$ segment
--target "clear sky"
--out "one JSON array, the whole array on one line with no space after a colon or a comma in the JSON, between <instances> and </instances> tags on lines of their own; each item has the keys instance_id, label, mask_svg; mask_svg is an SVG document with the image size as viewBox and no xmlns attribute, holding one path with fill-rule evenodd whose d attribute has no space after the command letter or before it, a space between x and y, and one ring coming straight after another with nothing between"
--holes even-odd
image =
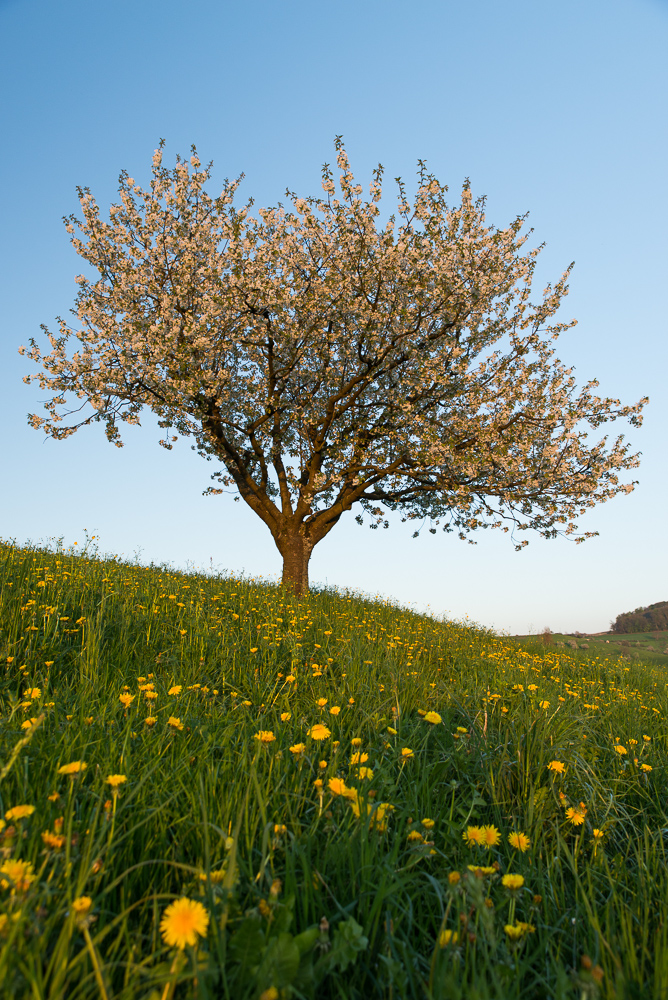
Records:
<instances>
[{"instance_id":1,"label":"clear sky","mask_svg":"<svg viewBox=\"0 0 668 1000\"><path fill-rule=\"evenodd\" d=\"M502 225L529 210L534 243L544 243L535 291L576 261L570 292L560 315L579 322L561 338L558 354L582 382L598 377L601 392L631 403L647 393L651 400L642 429L621 428L643 454L636 492L595 509L580 525L601 535L583 544L536 539L519 554L505 535L482 532L475 547L441 533L411 538L413 527L392 516L390 530L361 528L348 513L312 554L310 580L382 595L400 604L517 633L533 629L602 631L619 612L668 598L666 337L668 12L667 0L410 0L344 0L331 5L306 0L106 0L0 0L0 195L2 210L0 356L3 485L0 497L0 537L22 543L63 537L66 544L83 541L83 528L99 537L101 551L179 567L196 566L276 580L282 564L266 526L232 496L203 498L212 469L181 441L170 454L157 445L160 434L151 415L125 434L125 449L110 446L99 424L58 443L27 427L26 412L41 411L39 388L21 383L34 366L16 350L72 307L81 265L60 219L79 209L75 187L87 184L103 209L116 199L118 174L124 167L140 184L149 181L152 152L164 136L168 167L195 142L203 162L215 161L209 192L217 194L224 178L246 172L239 199L273 206L289 188L303 195L320 193L320 166L334 160L333 137L343 134L356 178L367 187L375 164L413 185L418 157L451 190L453 202L467 175L474 195L488 195L487 220Z\"/></svg>"}]
</instances>

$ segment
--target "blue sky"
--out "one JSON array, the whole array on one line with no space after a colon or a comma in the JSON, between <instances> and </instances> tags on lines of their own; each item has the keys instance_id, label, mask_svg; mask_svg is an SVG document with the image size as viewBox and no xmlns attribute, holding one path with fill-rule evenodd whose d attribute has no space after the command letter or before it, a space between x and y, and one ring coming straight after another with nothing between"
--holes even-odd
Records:
<instances>
[{"instance_id":1,"label":"blue sky","mask_svg":"<svg viewBox=\"0 0 668 1000\"><path fill-rule=\"evenodd\" d=\"M66 544L83 541L83 528L99 537L101 551L182 567L192 565L274 580L282 566L269 532L244 504L227 497L203 498L212 468L181 442L170 454L157 446L159 431L150 415L127 435L122 451L109 446L99 425L58 443L27 427L26 412L39 409L40 390L21 381L34 368L16 349L72 307L80 265L60 218L78 210L75 185L88 185L103 209L116 199L118 173L124 168L141 184L149 179L152 152L164 136L168 166L195 143L203 161L215 160L210 192L217 193L224 178L246 173L239 199L253 196L257 206L277 203L288 187L303 195L320 193L320 166L334 160L333 137L343 134L357 180L367 185L376 162L386 167L386 196L393 197L391 178L400 175L412 186L418 157L451 189L453 200L467 175L474 195L487 194L487 219L500 226L527 210L534 244L546 242L536 280L537 292L575 260L571 289L561 314L579 323L561 338L558 353L582 381L598 377L601 392L629 402L650 395L644 427L627 433L643 457L635 493L595 509L580 525L601 535L582 545L536 539L520 554L506 537L485 531L473 547L441 533L412 539L412 528L395 516L388 531L358 527L352 511L313 552L310 580L377 594L430 613L470 619L501 630L603 630L618 612L667 598L666 464L666 284L668 4L665 0L543 0L468 0L355 2L186 0L110 0L103 4L66 0L0 0L1 194L2 205L0 363L4 483L0 500L0 536L21 543L63 537Z\"/></svg>"}]
</instances>

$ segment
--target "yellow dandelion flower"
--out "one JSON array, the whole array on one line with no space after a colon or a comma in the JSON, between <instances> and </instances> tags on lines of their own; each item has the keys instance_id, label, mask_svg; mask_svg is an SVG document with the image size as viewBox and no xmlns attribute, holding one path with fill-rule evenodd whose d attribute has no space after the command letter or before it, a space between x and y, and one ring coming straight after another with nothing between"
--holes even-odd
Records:
<instances>
[{"instance_id":1,"label":"yellow dandelion flower","mask_svg":"<svg viewBox=\"0 0 668 1000\"><path fill-rule=\"evenodd\" d=\"M327 698L324 698L320 697L316 702L316 703L318 707L322 708L326 705L328 700Z\"/></svg>"},{"instance_id":2,"label":"yellow dandelion flower","mask_svg":"<svg viewBox=\"0 0 668 1000\"><path fill-rule=\"evenodd\" d=\"M119 695L119 699L126 710L134 700L136 696L131 694L127 692L124 692Z\"/></svg>"},{"instance_id":3,"label":"yellow dandelion flower","mask_svg":"<svg viewBox=\"0 0 668 1000\"><path fill-rule=\"evenodd\" d=\"M151 716L144 718L144 724L150 727L153 727L157 722L157 718L152 716Z\"/></svg>"},{"instance_id":4,"label":"yellow dandelion flower","mask_svg":"<svg viewBox=\"0 0 668 1000\"><path fill-rule=\"evenodd\" d=\"M33 687L26 690L25 697L32 700L38 700L41 696L41 689L37 687Z\"/></svg>"},{"instance_id":5,"label":"yellow dandelion flower","mask_svg":"<svg viewBox=\"0 0 668 1000\"><path fill-rule=\"evenodd\" d=\"M411 748L405 747L401 749L401 754L404 759L409 759L414 757L414 752Z\"/></svg>"},{"instance_id":6,"label":"yellow dandelion flower","mask_svg":"<svg viewBox=\"0 0 668 1000\"><path fill-rule=\"evenodd\" d=\"M502 885L506 888L512 891L516 891L524 885L524 877L520 874L515 874L509 873L502 876Z\"/></svg>"},{"instance_id":7,"label":"yellow dandelion flower","mask_svg":"<svg viewBox=\"0 0 668 1000\"><path fill-rule=\"evenodd\" d=\"M0 887L5 888L12 888L12 892L16 891L21 892L27 891L31 883L35 878L33 871L33 865L20 859L14 860L7 860L0 867Z\"/></svg>"},{"instance_id":8,"label":"yellow dandelion flower","mask_svg":"<svg viewBox=\"0 0 668 1000\"><path fill-rule=\"evenodd\" d=\"M448 929L444 929L439 936L439 947L444 948L450 945L457 945L459 938L458 932Z\"/></svg>"},{"instance_id":9,"label":"yellow dandelion flower","mask_svg":"<svg viewBox=\"0 0 668 1000\"><path fill-rule=\"evenodd\" d=\"M331 736L331 731L324 724L316 724L309 729L307 735L314 740L319 741L323 740Z\"/></svg>"},{"instance_id":10,"label":"yellow dandelion flower","mask_svg":"<svg viewBox=\"0 0 668 1000\"><path fill-rule=\"evenodd\" d=\"M350 765L353 766L365 763L369 757L368 753L360 752L356 752L351 755L350 760Z\"/></svg>"},{"instance_id":11,"label":"yellow dandelion flower","mask_svg":"<svg viewBox=\"0 0 668 1000\"><path fill-rule=\"evenodd\" d=\"M483 845L488 848L496 846L500 843L501 835L497 828L492 825L487 825L482 828L483 834Z\"/></svg>"},{"instance_id":12,"label":"yellow dandelion flower","mask_svg":"<svg viewBox=\"0 0 668 1000\"><path fill-rule=\"evenodd\" d=\"M529 923L518 921L513 925L508 924L504 926L504 930L509 939L513 941L519 940L524 937L527 933L534 933L535 927Z\"/></svg>"},{"instance_id":13,"label":"yellow dandelion flower","mask_svg":"<svg viewBox=\"0 0 668 1000\"><path fill-rule=\"evenodd\" d=\"M360 779L364 779L371 780L374 775L372 768L366 767L360 767L357 771L357 775Z\"/></svg>"},{"instance_id":14,"label":"yellow dandelion flower","mask_svg":"<svg viewBox=\"0 0 668 1000\"><path fill-rule=\"evenodd\" d=\"M300 755L304 753L306 749L306 745L303 743L299 743L290 747L289 751L296 756Z\"/></svg>"},{"instance_id":15,"label":"yellow dandelion flower","mask_svg":"<svg viewBox=\"0 0 668 1000\"><path fill-rule=\"evenodd\" d=\"M550 706L550 702L546 700L541 700L539 703L539 707L544 710L547 710Z\"/></svg>"},{"instance_id":16,"label":"yellow dandelion flower","mask_svg":"<svg viewBox=\"0 0 668 1000\"><path fill-rule=\"evenodd\" d=\"M434 711L428 711L424 716L424 720L432 724L436 725L442 723L442 718L440 714Z\"/></svg>"},{"instance_id":17,"label":"yellow dandelion flower","mask_svg":"<svg viewBox=\"0 0 668 1000\"><path fill-rule=\"evenodd\" d=\"M592 833L593 839L595 844L599 844L602 840L604 836L604 832L597 828L593 828Z\"/></svg>"},{"instance_id":18,"label":"yellow dandelion flower","mask_svg":"<svg viewBox=\"0 0 668 1000\"><path fill-rule=\"evenodd\" d=\"M646 773L648 773L652 771L652 766L649 765L645 763L644 762L641 766L641 770Z\"/></svg>"},{"instance_id":19,"label":"yellow dandelion flower","mask_svg":"<svg viewBox=\"0 0 668 1000\"><path fill-rule=\"evenodd\" d=\"M328 789L333 795L340 796L345 796L349 790L342 778L331 777L328 782Z\"/></svg>"},{"instance_id":20,"label":"yellow dandelion flower","mask_svg":"<svg viewBox=\"0 0 668 1000\"><path fill-rule=\"evenodd\" d=\"M619 744L614 747L614 749L620 756L625 755L629 752L627 750L623 745Z\"/></svg>"},{"instance_id":21,"label":"yellow dandelion flower","mask_svg":"<svg viewBox=\"0 0 668 1000\"><path fill-rule=\"evenodd\" d=\"M87 764L83 761L75 761L58 768L58 773L64 775L74 776L83 772L87 768Z\"/></svg>"},{"instance_id":22,"label":"yellow dandelion flower","mask_svg":"<svg viewBox=\"0 0 668 1000\"><path fill-rule=\"evenodd\" d=\"M167 721L167 725L174 729L178 731L182 731L184 727L181 722L180 718L170 716Z\"/></svg>"},{"instance_id":23,"label":"yellow dandelion flower","mask_svg":"<svg viewBox=\"0 0 668 1000\"><path fill-rule=\"evenodd\" d=\"M566 811L566 818L572 825L576 826L583 825L587 810L582 807L577 808L569 807Z\"/></svg>"},{"instance_id":24,"label":"yellow dandelion flower","mask_svg":"<svg viewBox=\"0 0 668 1000\"><path fill-rule=\"evenodd\" d=\"M33 728L37 723L38 719L34 717L25 720L21 725L21 729L25 730L29 730ZM71 719L71 715L69 718Z\"/></svg>"},{"instance_id":25,"label":"yellow dandelion flower","mask_svg":"<svg viewBox=\"0 0 668 1000\"><path fill-rule=\"evenodd\" d=\"M181 693L182 689L182 685L172 685L168 691L168 696L177 696Z\"/></svg>"},{"instance_id":26,"label":"yellow dandelion flower","mask_svg":"<svg viewBox=\"0 0 668 1000\"><path fill-rule=\"evenodd\" d=\"M195 946L199 937L204 937L207 932L210 917L201 902L182 897L166 907L160 923L160 930L165 944L180 949L184 949L186 945Z\"/></svg>"},{"instance_id":27,"label":"yellow dandelion flower","mask_svg":"<svg viewBox=\"0 0 668 1000\"><path fill-rule=\"evenodd\" d=\"M392 735L397 735L397 730L392 727L388 726L387 729L388 733L390 733Z\"/></svg>"},{"instance_id":28,"label":"yellow dandelion flower","mask_svg":"<svg viewBox=\"0 0 668 1000\"><path fill-rule=\"evenodd\" d=\"M290 720L292 716L292 713L288 711L289 712L285 712L281 713L280 718L282 722L286 722Z\"/></svg>"},{"instance_id":29,"label":"yellow dandelion flower","mask_svg":"<svg viewBox=\"0 0 668 1000\"><path fill-rule=\"evenodd\" d=\"M484 842L484 829L477 826L467 826L467 827L463 834L463 839L467 842L467 846L472 847L478 845L482 845Z\"/></svg>"},{"instance_id":30,"label":"yellow dandelion flower","mask_svg":"<svg viewBox=\"0 0 668 1000\"><path fill-rule=\"evenodd\" d=\"M267 731L261 730L253 736L258 740L261 744L266 745L276 740L276 738L273 731Z\"/></svg>"},{"instance_id":31,"label":"yellow dandelion flower","mask_svg":"<svg viewBox=\"0 0 668 1000\"><path fill-rule=\"evenodd\" d=\"M81 896L73 900L72 905L72 909L77 916L86 916L90 911L93 904L92 898L88 896Z\"/></svg>"},{"instance_id":32,"label":"yellow dandelion flower","mask_svg":"<svg viewBox=\"0 0 668 1000\"><path fill-rule=\"evenodd\" d=\"M25 818L31 816L35 812L35 807L31 805L21 805L9 809L5 814L5 819L8 821Z\"/></svg>"},{"instance_id":33,"label":"yellow dandelion flower","mask_svg":"<svg viewBox=\"0 0 668 1000\"><path fill-rule=\"evenodd\" d=\"M508 841L512 847L525 853L531 845L530 838L525 834L521 832L511 832L508 837Z\"/></svg>"},{"instance_id":34,"label":"yellow dandelion flower","mask_svg":"<svg viewBox=\"0 0 668 1000\"><path fill-rule=\"evenodd\" d=\"M362 739L358 737L356 737L351 739L351 746L354 747L360 747L362 744Z\"/></svg>"},{"instance_id":35,"label":"yellow dandelion flower","mask_svg":"<svg viewBox=\"0 0 668 1000\"><path fill-rule=\"evenodd\" d=\"M430 818L425 818L421 820L423 827L430 830L434 828L435 824L434 820Z\"/></svg>"},{"instance_id":36,"label":"yellow dandelion flower","mask_svg":"<svg viewBox=\"0 0 668 1000\"><path fill-rule=\"evenodd\" d=\"M119 786L127 781L127 777L122 774L115 774L111 775L108 775L106 779L105 778L106 783L110 785L113 790L116 790Z\"/></svg>"},{"instance_id":37,"label":"yellow dandelion flower","mask_svg":"<svg viewBox=\"0 0 668 1000\"><path fill-rule=\"evenodd\" d=\"M474 875L480 878L496 874L497 870L494 866L482 866L473 864L469 864L467 867Z\"/></svg>"},{"instance_id":38,"label":"yellow dandelion flower","mask_svg":"<svg viewBox=\"0 0 668 1000\"><path fill-rule=\"evenodd\" d=\"M340 714L341 708L340 706L331 706L329 710L329 713L333 716L337 716Z\"/></svg>"},{"instance_id":39,"label":"yellow dandelion flower","mask_svg":"<svg viewBox=\"0 0 668 1000\"><path fill-rule=\"evenodd\" d=\"M553 760L547 765L547 769L555 773L564 773L565 769L565 765L561 762L557 760Z\"/></svg>"},{"instance_id":40,"label":"yellow dandelion flower","mask_svg":"<svg viewBox=\"0 0 668 1000\"><path fill-rule=\"evenodd\" d=\"M457 871L451 871L448 876L448 883L453 886L458 884L461 880L461 874Z\"/></svg>"}]
</instances>

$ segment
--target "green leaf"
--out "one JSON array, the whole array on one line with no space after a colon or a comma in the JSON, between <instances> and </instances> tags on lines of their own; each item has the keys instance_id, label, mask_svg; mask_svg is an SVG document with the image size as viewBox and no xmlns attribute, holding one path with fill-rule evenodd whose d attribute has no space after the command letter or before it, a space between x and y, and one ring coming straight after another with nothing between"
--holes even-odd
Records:
<instances>
[{"instance_id":1,"label":"green leaf","mask_svg":"<svg viewBox=\"0 0 668 1000\"><path fill-rule=\"evenodd\" d=\"M233 957L244 967L257 967L260 963L265 945L265 938L263 933L259 916L252 915L244 919L240 926L231 938L229 948Z\"/></svg>"},{"instance_id":2,"label":"green leaf","mask_svg":"<svg viewBox=\"0 0 668 1000\"><path fill-rule=\"evenodd\" d=\"M300 952L291 934L284 932L271 940L266 947L257 976L258 986L263 989L273 986L279 989L292 983L298 972L300 960Z\"/></svg>"},{"instance_id":3,"label":"green leaf","mask_svg":"<svg viewBox=\"0 0 668 1000\"><path fill-rule=\"evenodd\" d=\"M368 938L363 935L363 928L351 917L338 925L334 934L332 949L328 956L330 964L337 967L343 972L356 960L358 954L366 949L368 945Z\"/></svg>"}]
</instances>

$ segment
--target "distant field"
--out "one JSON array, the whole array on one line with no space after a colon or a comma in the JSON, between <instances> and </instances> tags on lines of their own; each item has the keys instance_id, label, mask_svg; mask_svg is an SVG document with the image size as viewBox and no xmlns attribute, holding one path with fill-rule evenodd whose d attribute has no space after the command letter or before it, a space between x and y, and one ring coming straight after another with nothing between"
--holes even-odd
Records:
<instances>
[{"instance_id":1,"label":"distant field","mask_svg":"<svg viewBox=\"0 0 668 1000\"><path fill-rule=\"evenodd\" d=\"M574 642L578 648L587 649L593 655L618 657L625 656L635 660L642 660L668 667L668 630L649 633L621 634L609 633L593 636L589 635L579 636L572 634L553 633L551 637L553 646L560 648L559 643L563 643L566 648L571 648ZM527 635L510 637L525 642L543 642L542 636Z\"/></svg>"}]
</instances>

